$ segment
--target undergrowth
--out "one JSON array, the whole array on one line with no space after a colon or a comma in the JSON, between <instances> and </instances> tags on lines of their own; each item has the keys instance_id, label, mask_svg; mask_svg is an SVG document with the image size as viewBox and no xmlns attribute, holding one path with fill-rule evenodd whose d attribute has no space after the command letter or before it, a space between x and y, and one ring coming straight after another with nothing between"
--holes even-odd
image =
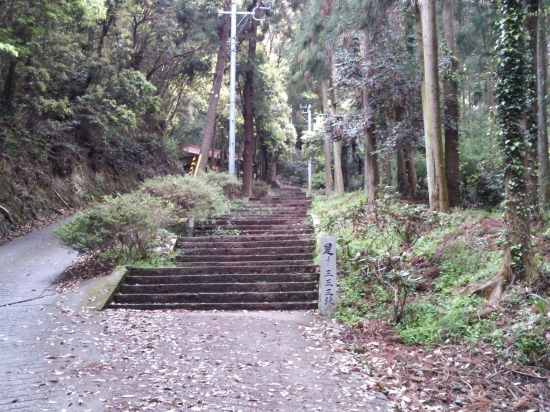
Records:
<instances>
[{"instance_id":1,"label":"undergrowth","mask_svg":"<svg viewBox=\"0 0 550 412\"><path fill-rule=\"evenodd\" d=\"M386 189L375 204L366 204L363 193L349 193L342 197L333 196L326 200L320 197L314 199L312 210L320 219L320 229L323 234L336 236L338 240L339 302L336 316L349 325L375 318L384 320L393 327L397 338L406 344L459 343L474 344L480 341L492 344L502 357L526 364L550 364L549 352L550 340L550 306L546 297L535 295L529 285L516 285L509 290L501 308L485 319L476 319L474 315L484 304L484 299L463 293L467 285L488 280L498 269L502 259L502 224L499 216L483 212L467 210L444 214L429 211L424 205L405 202Z\"/></svg>"},{"instance_id":2,"label":"undergrowth","mask_svg":"<svg viewBox=\"0 0 550 412\"><path fill-rule=\"evenodd\" d=\"M168 254L155 250L166 244L161 235L167 231L185 235L187 222L192 218L196 221L203 221L224 214L230 207L230 202L224 195L229 195L239 190L240 184L236 178L225 173L199 174L196 178L173 175L146 180L141 188L129 194L105 197L102 202L96 203L69 221L63 224L54 232L63 245L69 246L81 253L90 253L96 258L118 264L132 264L145 267L156 266L172 266L174 253Z\"/></svg>"}]
</instances>

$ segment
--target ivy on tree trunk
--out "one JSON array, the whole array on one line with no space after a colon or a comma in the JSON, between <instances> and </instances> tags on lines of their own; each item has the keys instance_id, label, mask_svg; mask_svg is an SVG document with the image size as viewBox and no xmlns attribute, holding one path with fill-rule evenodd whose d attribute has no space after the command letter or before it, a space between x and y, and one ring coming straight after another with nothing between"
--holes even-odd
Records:
<instances>
[{"instance_id":1,"label":"ivy on tree trunk","mask_svg":"<svg viewBox=\"0 0 550 412\"><path fill-rule=\"evenodd\" d=\"M477 316L482 316L492 311L492 307L498 304L506 286L516 280L534 281L539 275L535 262L531 242L529 203L525 161L526 154L525 119L524 108L530 103L526 92L531 72L529 61L525 24L526 15L521 0L498 0L498 19L496 25L496 80L495 85L496 115L501 152L503 157L505 196L505 206L504 219L506 226L506 240L502 265L495 275L485 284L479 287L472 286L466 290L471 293L487 294L489 298L489 307L481 312Z\"/></svg>"}]
</instances>

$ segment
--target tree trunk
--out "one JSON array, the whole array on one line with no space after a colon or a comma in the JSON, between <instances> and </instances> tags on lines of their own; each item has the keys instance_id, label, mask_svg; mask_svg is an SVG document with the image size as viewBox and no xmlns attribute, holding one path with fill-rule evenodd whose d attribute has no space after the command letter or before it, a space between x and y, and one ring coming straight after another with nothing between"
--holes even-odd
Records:
<instances>
[{"instance_id":1,"label":"tree trunk","mask_svg":"<svg viewBox=\"0 0 550 412\"><path fill-rule=\"evenodd\" d=\"M107 12L108 17L102 22L102 30L99 39L97 51L98 59L102 58L103 49L105 40L111 27L116 21L116 17L113 13L115 12L110 8Z\"/></svg>"},{"instance_id":2,"label":"tree trunk","mask_svg":"<svg viewBox=\"0 0 550 412\"><path fill-rule=\"evenodd\" d=\"M341 164L343 165L342 170L342 176L343 184L344 188L349 185L349 175L347 167L343 166L348 164L349 154L350 156L349 150L349 146L350 146L349 142L346 142L346 145L342 144L341 153Z\"/></svg>"},{"instance_id":3,"label":"tree trunk","mask_svg":"<svg viewBox=\"0 0 550 412\"><path fill-rule=\"evenodd\" d=\"M210 99L203 132L201 148L202 157L199 166L200 170L205 170L208 159L208 151L215 132L216 122L216 117L220 91L227 59L227 46L229 35L229 29L230 15L223 15L222 19L222 23L219 29L218 33L220 41L220 46L218 51L217 60ZM225 4L225 11L229 10L230 5L227 1Z\"/></svg>"},{"instance_id":4,"label":"tree trunk","mask_svg":"<svg viewBox=\"0 0 550 412\"><path fill-rule=\"evenodd\" d=\"M323 140L324 151L325 169L325 193L326 197L330 196L332 192L333 179L332 178L332 157L331 152L330 141L326 133ZM322 89L322 107L324 115L328 115L328 85L326 80L323 80L321 85Z\"/></svg>"},{"instance_id":5,"label":"tree trunk","mask_svg":"<svg viewBox=\"0 0 550 412\"><path fill-rule=\"evenodd\" d=\"M342 158L341 154L342 150L342 141L333 141L334 163L334 187L335 191L339 196L343 196L345 192L344 185L342 169ZM331 112L334 117L337 117L339 113L336 89L333 79L333 75L335 66L333 57L331 57Z\"/></svg>"},{"instance_id":6,"label":"tree trunk","mask_svg":"<svg viewBox=\"0 0 550 412\"><path fill-rule=\"evenodd\" d=\"M525 28L523 24L525 17L521 0L500 0L498 14L506 17L498 20L496 30L499 34L495 48L496 60L496 73L495 92L500 142L503 157L505 196L504 220L506 224L505 246L502 265L493 278L480 287L472 286L466 289L466 293L477 293L489 296L489 307L476 315L483 316L490 312L498 304L507 284L520 280L533 281L539 278L540 274L536 266L533 251L531 245L529 200L525 166L526 146L522 124L525 120L524 108L527 100L525 91L529 82L527 78L530 71L525 56Z\"/></svg>"},{"instance_id":7,"label":"tree trunk","mask_svg":"<svg viewBox=\"0 0 550 412\"><path fill-rule=\"evenodd\" d=\"M334 161L334 170L335 178L334 187L335 191L339 196L343 196L345 192L344 185L342 167L342 141L333 141Z\"/></svg>"},{"instance_id":8,"label":"tree trunk","mask_svg":"<svg viewBox=\"0 0 550 412\"><path fill-rule=\"evenodd\" d=\"M214 128L214 132L212 140L211 152L210 165L210 170L214 170L216 165L215 157L216 145L216 139L215 126Z\"/></svg>"},{"instance_id":9,"label":"tree trunk","mask_svg":"<svg viewBox=\"0 0 550 412\"><path fill-rule=\"evenodd\" d=\"M269 154L266 146L264 141L262 141L260 146L261 150L261 161L260 165L261 169L260 175L261 173L261 179L264 181L268 182L269 180L268 172L269 160Z\"/></svg>"},{"instance_id":10,"label":"tree trunk","mask_svg":"<svg viewBox=\"0 0 550 412\"><path fill-rule=\"evenodd\" d=\"M528 202L533 212L535 217L538 217L538 122L538 102L537 98L532 98L526 109L526 137L527 141L525 162L526 168ZM527 87L532 93L532 97L537 96L537 28L539 4L539 0L529 0L527 4L527 22L526 26L529 36L529 43L528 45L531 56L531 75Z\"/></svg>"},{"instance_id":11,"label":"tree trunk","mask_svg":"<svg viewBox=\"0 0 550 412\"><path fill-rule=\"evenodd\" d=\"M362 91L363 108L365 123L365 136L364 159L365 164L364 171L364 189L367 198L367 202L373 202L376 198L376 191L380 182L376 141L374 130L374 123L372 120L372 108L370 102L370 97L365 86ZM361 50L364 63L368 61L367 44L368 44L369 36L366 28L364 34L364 39L361 45Z\"/></svg>"},{"instance_id":12,"label":"tree trunk","mask_svg":"<svg viewBox=\"0 0 550 412\"><path fill-rule=\"evenodd\" d=\"M456 207L460 205L460 166L458 141L459 137L458 132L459 117L458 98L458 90L456 77L458 70L457 49L455 31L455 27L457 23L454 5L454 0L442 0L443 25L445 42L450 56L450 68L449 73L444 79L444 114L446 119L445 124L445 169L449 201L449 207Z\"/></svg>"},{"instance_id":13,"label":"tree trunk","mask_svg":"<svg viewBox=\"0 0 550 412\"><path fill-rule=\"evenodd\" d=\"M400 194L407 197L411 196L411 190L408 177L406 155L405 144L401 138L396 143L396 171L397 189ZM402 121L403 114L404 108L398 104L394 109L394 117L393 121L395 126Z\"/></svg>"},{"instance_id":14,"label":"tree trunk","mask_svg":"<svg viewBox=\"0 0 550 412\"><path fill-rule=\"evenodd\" d=\"M435 8L435 0L419 0L422 27L424 56L424 95L425 101L423 108L426 149L426 157L428 176L428 186L430 206L431 210L447 212L449 208L449 204L445 172L445 165L443 153L440 102L437 49L437 40Z\"/></svg>"},{"instance_id":15,"label":"tree trunk","mask_svg":"<svg viewBox=\"0 0 550 412\"><path fill-rule=\"evenodd\" d=\"M251 18L249 32L249 39L248 60L245 75L245 82L243 92L243 108L244 130L243 168L243 186L242 191L243 197L252 197L253 193L253 173L254 151L254 65L256 49L258 21ZM257 1L254 1L251 8L255 7Z\"/></svg>"},{"instance_id":16,"label":"tree trunk","mask_svg":"<svg viewBox=\"0 0 550 412\"><path fill-rule=\"evenodd\" d=\"M390 157L386 155L384 155L380 160L382 168L382 172L381 181L384 185L385 186L389 187L393 185L393 181L392 170L391 164Z\"/></svg>"},{"instance_id":17,"label":"tree trunk","mask_svg":"<svg viewBox=\"0 0 550 412\"><path fill-rule=\"evenodd\" d=\"M416 192L418 183L417 179L417 175L414 162L414 147L410 145L405 145L405 164L408 182L410 188L410 192L412 197L416 197Z\"/></svg>"},{"instance_id":18,"label":"tree trunk","mask_svg":"<svg viewBox=\"0 0 550 412\"><path fill-rule=\"evenodd\" d=\"M404 196L409 196L409 184L408 175L406 171L406 167L405 155L403 145L403 141L399 140L396 145L396 155L397 177L397 188L399 193Z\"/></svg>"},{"instance_id":19,"label":"tree trunk","mask_svg":"<svg viewBox=\"0 0 550 412\"><path fill-rule=\"evenodd\" d=\"M538 117L538 153L539 175L539 210L545 210L548 206L550 196L549 177L548 131L547 112L547 100L546 96L547 92L547 68L548 64L547 51L546 20L542 5L539 9L539 17L537 29L537 83Z\"/></svg>"},{"instance_id":20,"label":"tree trunk","mask_svg":"<svg viewBox=\"0 0 550 412\"><path fill-rule=\"evenodd\" d=\"M423 114L426 111L425 106L426 99L425 96L425 86L424 63L424 47L422 35L422 21L418 1L416 1L415 6L415 16L416 30L417 50L416 50L419 63L420 86L421 96L421 100ZM427 177L423 180L427 182ZM463 95L464 98L464 92Z\"/></svg>"},{"instance_id":21,"label":"tree trunk","mask_svg":"<svg viewBox=\"0 0 550 412\"><path fill-rule=\"evenodd\" d=\"M487 95L486 102L487 108L490 112L491 118L493 118L492 113L493 113L494 101L493 84L492 73L492 69L491 69L487 71L486 83L487 81Z\"/></svg>"},{"instance_id":22,"label":"tree trunk","mask_svg":"<svg viewBox=\"0 0 550 412\"><path fill-rule=\"evenodd\" d=\"M220 136L220 152L219 169L225 168L224 167L224 166L226 155L226 150L228 150L228 148L226 148L225 140L225 133L221 133ZM225 131L225 129L222 130Z\"/></svg>"},{"instance_id":23,"label":"tree trunk","mask_svg":"<svg viewBox=\"0 0 550 412\"><path fill-rule=\"evenodd\" d=\"M13 97L15 86L15 81L16 67L17 63L16 60L12 60L9 66L8 73L5 80L4 79L2 98L3 96L3 102L4 107L9 108L13 99Z\"/></svg>"}]
</instances>

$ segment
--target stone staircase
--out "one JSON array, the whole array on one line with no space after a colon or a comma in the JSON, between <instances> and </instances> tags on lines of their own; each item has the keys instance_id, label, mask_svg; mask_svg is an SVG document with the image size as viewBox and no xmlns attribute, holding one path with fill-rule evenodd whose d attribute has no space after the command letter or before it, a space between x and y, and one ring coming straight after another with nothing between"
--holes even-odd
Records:
<instances>
[{"instance_id":1,"label":"stone staircase","mask_svg":"<svg viewBox=\"0 0 550 412\"><path fill-rule=\"evenodd\" d=\"M109 308L145 309L234 310L292 310L317 308L319 277L317 267L311 264L314 256L313 232L307 214L311 199L306 197L299 189L274 189L270 197L252 198L239 204L238 208L230 214L195 228L198 236L179 239L177 246L182 251L177 268L131 268Z\"/></svg>"}]
</instances>

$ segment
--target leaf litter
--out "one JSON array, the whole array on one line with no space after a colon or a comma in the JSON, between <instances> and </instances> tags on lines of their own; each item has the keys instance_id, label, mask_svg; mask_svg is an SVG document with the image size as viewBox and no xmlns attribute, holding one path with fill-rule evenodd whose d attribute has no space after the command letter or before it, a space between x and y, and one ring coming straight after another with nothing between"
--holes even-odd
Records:
<instances>
[{"instance_id":1,"label":"leaf litter","mask_svg":"<svg viewBox=\"0 0 550 412\"><path fill-rule=\"evenodd\" d=\"M364 380L366 389L380 391L393 401L398 411L550 411L550 371L537 367L520 366L497 358L489 345L481 343L474 345L441 344L429 346L407 346L397 341L389 327L380 321L372 320L350 327L335 324L319 323L313 327L306 328L304 332L311 340L331 342L333 352L347 352L361 368L368 371L368 376Z\"/></svg>"},{"instance_id":2,"label":"leaf litter","mask_svg":"<svg viewBox=\"0 0 550 412\"><path fill-rule=\"evenodd\" d=\"M243 313L167 311L108 310L100 313L69 314L54 328L48 343L58 349L44 354L66 363L56 376L57 385L68 395L74 408L76 398L83 409L93 407L108 411L182 410L205 411L356 411L369 412L395 410L381 394L372 391L366 383L370 377L359 361L347 351L332 348L329 343L317 341L312 320L319 318L312 313L254 312Z\"/></svg>"}]
</instances>

